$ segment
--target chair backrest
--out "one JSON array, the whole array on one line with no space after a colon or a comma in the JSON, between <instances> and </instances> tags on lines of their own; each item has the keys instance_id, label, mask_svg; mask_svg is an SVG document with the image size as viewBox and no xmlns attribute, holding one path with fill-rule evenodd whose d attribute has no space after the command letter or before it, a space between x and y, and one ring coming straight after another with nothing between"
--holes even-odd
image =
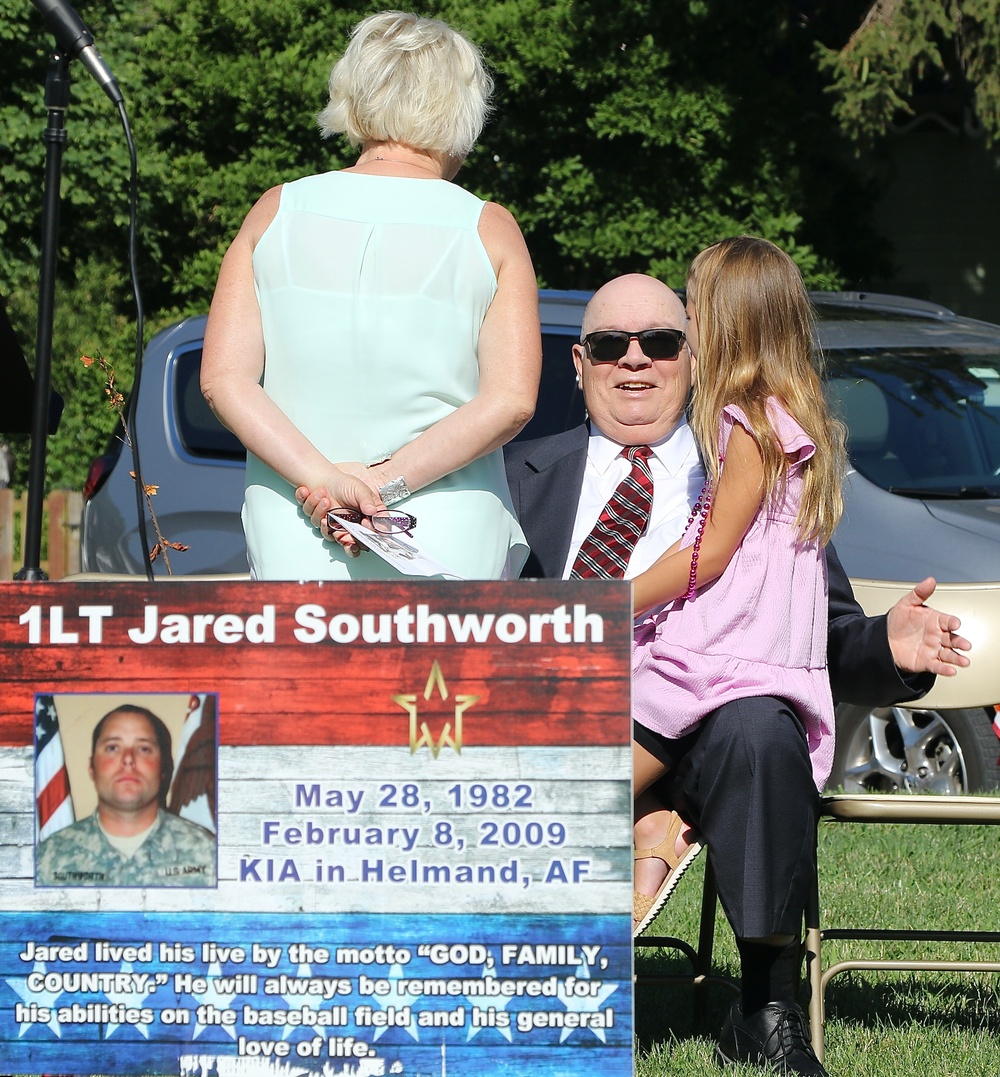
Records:
<instances>
[{"instance_id":1,"label":"chair backrest","mask_svg":"<svg viewBox=\"0 0 1000 1077\"><path fill-rule=\"evenodd\" d=\"M888 407L882 390L872 380L855 378L833 378L828 383L828 391L832 410L847 424L850 432L850 443L854 451L865 454L884 451L889 425Z\"/></svg>"},{"instance_id":2,"label":"chair backrest","mask_svg":"<svg viewBox=\"0 0 1000 1077\"><path fill-rule=\"evenodd\" d=\"M1000 579L996 582L970 583L939 583L931 600L933 607L955 615L961 619L961 632L972 644L972 664L949 677L938 677L927 695L903 706L913 709L947 710L991 707L1000 699L1000 664L991 657L1000 654ZM868 616L882 615L912 588L912 581L880 581L854 578L851 582L855 595ZM984 714L984 728L989 720ZM1000 561L996 567L1000 578Z\"/></svg>"},{"instance_id":3,"label":"chair backrest","mask_svg":"<svg viewBox=\"0 0 1000 1077\"><path fill-rule=\"evenodd\" d=\"M828 392L831 408L846 424L849 432L848 447L852 463L866 477L885 487L906 482L909 477L908 471L889 446L890 414L884 391L871 379L856 378L832 378L828 383Z\"/></svg>"}]
</instances>

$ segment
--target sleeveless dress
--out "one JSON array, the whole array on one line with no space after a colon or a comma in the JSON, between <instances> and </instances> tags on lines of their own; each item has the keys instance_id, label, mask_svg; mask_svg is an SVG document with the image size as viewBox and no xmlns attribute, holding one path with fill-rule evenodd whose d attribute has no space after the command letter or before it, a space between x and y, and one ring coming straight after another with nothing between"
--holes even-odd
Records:
<instances>
[{"instance_id":1,"label":"sleeveless dress","mask_svg":"<svg viewBox=\"0 0 1000 1077\"><path fill-rule=\"evenodd\" d=\"M255 248L253 266L266 355L262 385L270 398L331 462L373 460L391 454L478 394L479 379L477 351L480 328L497 288L495 273L477 231L484 202L449 182L331 172L283 185L278 211ZM516 578L528 549L512 508L500 449L414 493L398 505L418 518L414 537L429 555L465 579ZM350 559L338 544L324 540L297 505L292 487L252 453L248 455L243 519L252 576L266 580L402 578L399 573L371 551Z\"/></svg>"},{"instance_id":2,"label":"sleeveless dress","mask_svg":"<svg viewBox=\"0 0 1000 1077\"><path fill-rule=\"evenodd\" d=\"M766 402L769 420L785 452L795 458L784 491L779 492L774 502L761 508L723 574L696 592L692 600L677 599L646 619L636 630L633 648L633 719L671 740L691 732L705 716L727 702L746 697L777 696L793 705L806 731L814 779L820 790L829 776L833 761L835 718L826 662L827 646L827 584L825 552L818 541L801 542L795 523L802 490L802 465L816 451L807 434L773 397ZM750 430L745 414L736 405L728 405L720 421L720 456L724 454L735 422ZM681 545L691 546L697 530L696 522L685 531Z\"/></svg>"}]
</instances>

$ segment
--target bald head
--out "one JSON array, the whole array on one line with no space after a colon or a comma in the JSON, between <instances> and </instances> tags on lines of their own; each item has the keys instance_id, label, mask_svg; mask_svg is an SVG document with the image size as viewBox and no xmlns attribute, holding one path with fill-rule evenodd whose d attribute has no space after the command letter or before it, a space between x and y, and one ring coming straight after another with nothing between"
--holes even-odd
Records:
<instances>
[{"instance_id":1,"label":"bald head","mask_svg":"<svg viewBox=\"0 0 1000 1077\"><path fill-rule=\"evenodd\" d=\"M624 445L653 444L668 436L682 419L692 381L692 358L687 346L682 346L677 358L652 360L644 354L637 339L631 339L626 354L616 362L596 362L585 345L574 345L573 356L590 419L604 435ZM648 275L628 274L612 280L596 291L584 313L582 336L607 329L633 333L656 328L686 329L687 317L679 296L659 280Z\"/></svg>"},{"instance_id":2,"label":"bald head","mask_svg":"<svg viewBox=\"0 0 1000 1077\"><path fill-rule=\"evenodd\" d=\"M626 327L623 318L634 319L628 323L634 329L642 322L642 328L684 328L686 321L684 305L674 291L654 277L642 274L627 274L611 280L596 291L587 306L583 318L582 336L603 329ZM651 316L655 321L646 324Z\"/></svg>"}]
</instances>

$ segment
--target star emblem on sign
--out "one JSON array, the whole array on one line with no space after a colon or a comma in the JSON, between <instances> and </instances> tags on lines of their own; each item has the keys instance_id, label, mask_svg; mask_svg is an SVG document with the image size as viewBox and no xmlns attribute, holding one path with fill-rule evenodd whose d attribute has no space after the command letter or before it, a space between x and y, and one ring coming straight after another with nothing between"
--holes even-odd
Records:
<instances>
[{"instance_id":1,"label":"star emblem on sign","mask_svg":"<svg viewBox=\"0 0 1000 1077\"><path fill-rule=\"evenodd\" d=\"M418 693L392 695L392 700L409 714L409 739L411 755L424 746L428 747L435 760L443 747L451 747L457 754L461 754L464 713L480 699L480 695L458 694L454 696L455 704L452 719L445 722L439 737L435 740L426 721L421 721L419 715ZM439 698L443 701L449 700L449 691L438 661L434 659L422 695L424 701L429 701L436 690Z\"/></svg>"}]
</instances>

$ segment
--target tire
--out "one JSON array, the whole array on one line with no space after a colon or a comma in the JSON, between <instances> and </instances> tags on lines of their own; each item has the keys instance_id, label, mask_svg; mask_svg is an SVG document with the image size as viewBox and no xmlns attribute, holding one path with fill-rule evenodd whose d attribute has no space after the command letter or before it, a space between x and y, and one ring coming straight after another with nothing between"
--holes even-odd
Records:
<instances>
[{"instance_id":1,"label":"tire","mask_svg":"<svg viewBox=\"0 0 1000 1077\"><path fill-rule=\"evenodd\" d=\"M958 794L1000 789L1000 743L992 726L992 708L940 711L901 708L872 708L842 704L836 708L836 752L828 789L842 788L846 793L887 792Z\"/></svg>"}]
</instances>

